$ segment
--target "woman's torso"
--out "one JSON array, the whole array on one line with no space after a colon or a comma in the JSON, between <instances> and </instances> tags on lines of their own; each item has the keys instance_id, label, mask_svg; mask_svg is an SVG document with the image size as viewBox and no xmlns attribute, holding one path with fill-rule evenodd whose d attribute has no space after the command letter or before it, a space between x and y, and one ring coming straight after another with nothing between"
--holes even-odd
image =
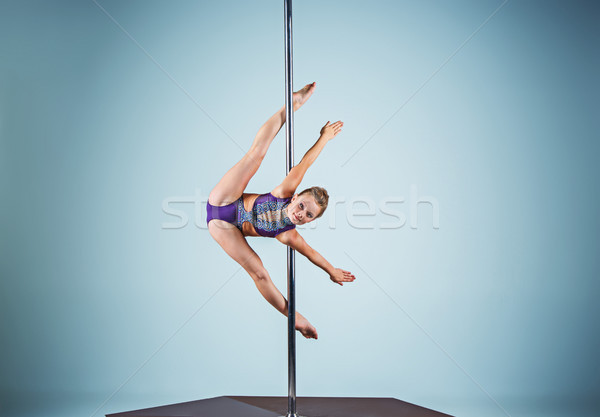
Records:
<instances>
[{"instance_id":1,"label":"woman's torso","mask_svg":"<svg viewBox=\"0 0 600 417\"><path fill-rule=\"evenodd\" d=\"M254 206L254 204L259 194L247 193L243 193L242 197L244 208L247 212L251 212ZM244 236L261 236L257 232L254 226L251 222L243 222L241 231Z\"/></svg>"},{"instance_id":2,"label":"woman's torso","mask_svg":"<svg viewBox=\"0 0 600 417\"><path fill-rule=\"evenodd\" d=\"M280 233L291 229L295 227L287 215L286 209L290 202L291 198L280 198L274 197L271 193L263 194L244 193L242 196L243 207L238 207L238 221L241 225L241 230L244 236L262 236L273 237Z\"/></svg>"}]
</instances>

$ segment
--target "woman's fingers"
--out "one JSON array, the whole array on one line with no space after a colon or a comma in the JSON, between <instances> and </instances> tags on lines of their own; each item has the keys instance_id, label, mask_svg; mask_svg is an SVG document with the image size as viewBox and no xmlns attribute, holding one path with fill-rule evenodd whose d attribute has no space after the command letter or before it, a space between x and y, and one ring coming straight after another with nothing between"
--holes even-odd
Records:
<instances>
[{"instance_id":1,"label":"woman's fingers","mask_svg":"<svg viewBox=\"0 0 600 417\"><path fill-rule=\"evenodd\" d=\"M334 136L338 134L340 132L344 122L340 121L334 122L333 124L329 124L332 122L328 121L327 122L323 128L333 133ZM321 132L323 133L323 129Z\"/></svg>"},{"instance_id":2,"label":"woman's fingers","mask_svg":"<svg viewBox=\"0 0 600 417\"><path fill-rule=\"evenodd\" d=\"M339 276L333 279L334 281L340 285L343 285L343 282L351 282L355 280L355 276L350 272L342 269L338 269L339 272L341 272L341 276Z\"/></svg>"},{"instance_id":3,"label":"woman's fingers","mask_svg":"<svg viewBox=\"0 0 600 417\"><path fill-rule=\"evenodd\" d=\"M355 280L355 276L350 272L348 271L342 270L343 276L342 280L346 282L350 282L354 280Z\"/></svg>"}]
</instances>

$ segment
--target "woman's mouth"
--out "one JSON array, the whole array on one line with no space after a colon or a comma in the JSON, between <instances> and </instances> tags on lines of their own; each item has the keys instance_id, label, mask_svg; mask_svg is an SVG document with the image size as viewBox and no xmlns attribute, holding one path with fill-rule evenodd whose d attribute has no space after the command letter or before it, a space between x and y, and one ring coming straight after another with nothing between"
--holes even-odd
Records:
<instances>
[{"instance_id":1,"label":"woman's mouth","mask_svg":"<svg viewBox=\"0 0 600 417\"><path fill-rule=\"evenodd\" d=\"M298 218L293 212L292 214L296 222L299 222Z\"/></svg>"}]
</instances>

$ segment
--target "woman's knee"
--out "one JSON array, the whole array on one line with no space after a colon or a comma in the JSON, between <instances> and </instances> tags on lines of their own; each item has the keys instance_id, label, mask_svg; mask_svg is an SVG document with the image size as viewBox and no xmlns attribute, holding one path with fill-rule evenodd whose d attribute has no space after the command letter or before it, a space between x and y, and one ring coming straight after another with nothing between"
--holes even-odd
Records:
<instances>
[{"instance_id":1,"label":"woman's knee","mask_svg":"<svg viewBox=\"0 0 600 417\"><path fill-rule=\"evenodd\" d=\"M255 282L262 282L270 280L270 277L267 271L264 267L259 267L261 268L256 268L248 273L250 274L250 275Z\"/></svg>"}]
</instances>

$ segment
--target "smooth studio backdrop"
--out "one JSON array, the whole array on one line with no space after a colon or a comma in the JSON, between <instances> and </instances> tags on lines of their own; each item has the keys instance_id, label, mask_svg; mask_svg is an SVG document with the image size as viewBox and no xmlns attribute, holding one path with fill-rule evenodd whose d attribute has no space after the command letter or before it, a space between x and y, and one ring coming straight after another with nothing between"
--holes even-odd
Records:
<instances>
[{"instance_id":1,"label":"smooth studio backdrop","mask_svg":"<svg viewBox=\"0 0 600 417\"><path fill-rule=\"evenodd\" d=\"M598 221L599 9L594 1L299 1L294 2L295 88L316 80L316 93L296 115L296 162L312 144L325 121L344 120L344 131L329 143L301 186L323 185L336 202L314 227L303 227L304 238L336 266L353 271L358 280L341 288L302 256L297 257L297 308L319 329L319 341L298 339L298 396L390 396L460 416L592 416L600 394ZM218 180L247 150L257 129L284 102L283 5L282 1L1 1L0 6L0 326L0 412L14 416L89 416L223 395L287 395L286 320L262 299L249 276L208 236L202 203ZM281 181L285 172L284 132L275 141L248 191L268 192ZM286 294L285 249L276 240L250 238L277 286Z\"/></svg>"}]
</instances>

